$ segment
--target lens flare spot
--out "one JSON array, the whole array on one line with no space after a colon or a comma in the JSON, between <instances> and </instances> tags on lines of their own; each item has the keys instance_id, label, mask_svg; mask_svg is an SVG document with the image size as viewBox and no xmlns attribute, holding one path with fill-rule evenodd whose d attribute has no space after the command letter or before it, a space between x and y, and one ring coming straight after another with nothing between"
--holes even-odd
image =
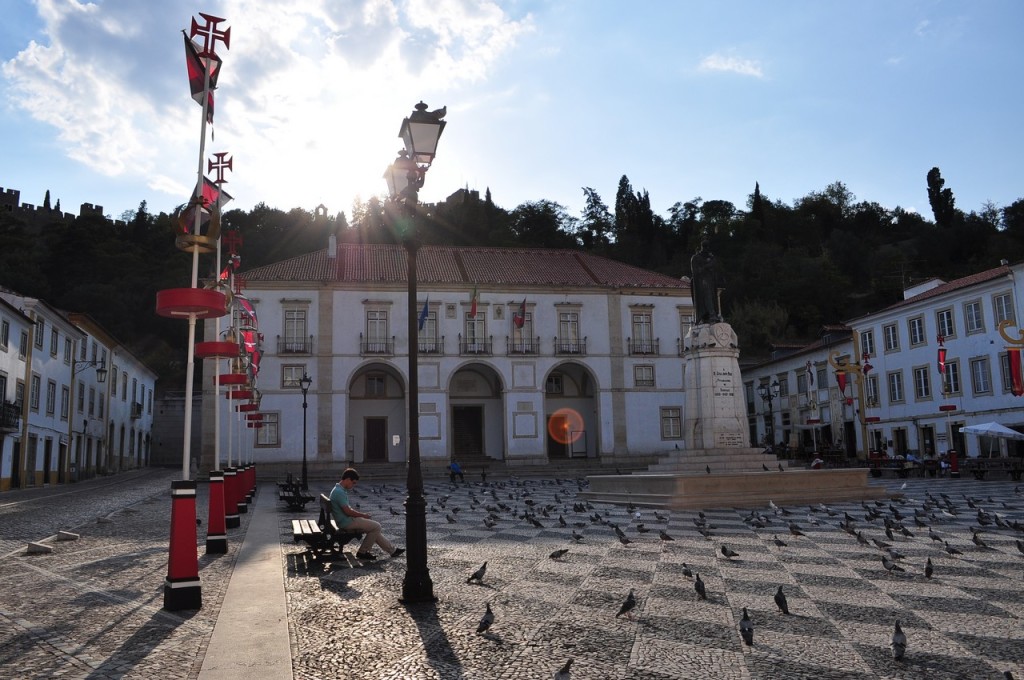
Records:
<instances>
[{"instance_id":1,"label":"lens flare spot","mask_svg":"<svg viewBox=\"0 0 1024 680\"><path fill-rule=\"evenodd\" d=\"M561 444L569 444L576 441L582 436L584 429L583 417L572 408L565 407L555 411L548 420L548 432L551 438Z\"/></svg>"}]
</instances>

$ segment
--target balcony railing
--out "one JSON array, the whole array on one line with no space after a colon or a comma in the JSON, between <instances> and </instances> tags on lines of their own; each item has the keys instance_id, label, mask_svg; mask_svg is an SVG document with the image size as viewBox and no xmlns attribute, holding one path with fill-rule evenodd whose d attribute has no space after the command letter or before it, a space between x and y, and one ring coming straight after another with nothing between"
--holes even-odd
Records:
<instances>
[{"instance_id":1,"label":"balcony railing","mask_svg":"<svg viewBox=\"0 0 1024 680\"><path fill-rule=\"evenodd\" d=\"M130 415L131 419L138 419L142 417L143 411L143 403L133 402L131 405L131 410Z\"/></svg>"},{"instance_id":2,"label":"balcony railing","mask_svg":"<svg viewBox=\"0 0 1024 680\"><path fill-rule=\"evenodd\" d=\"M587 341L586 337L581 340L575 339L567 339L554 337L554 350L556 355L572 355L585 356L587 353L586 345Z\"/></svg>"},{"instance_id":3,"label":"balcony railing","mask_svg":"<svg viewBox=\"0 0 1024 680\"><path fill-rule=\"evenodd\" d=\"M360 353L363 355L390 356L394 355L395 339L393 335L390 339L380 338L366 339L360 332Z\"/></svg>"},{"instance_id":4,"label":"balcony railing","mask_svg":"<svg viewBox=\"0 0 1024 680\"><path fill-rule=\"evenodd\" d=\"M308 339L302 338L283 338L277 335L277 352L279 355L284 354L311 354L313 345L313 337L311 334Z\"/></svg>"},{"instance_id":5,"label":"balcony railing","mask_svg":"<svg viewBox=\"0 0 1024 680\"><path fill-rule=\"evenodd\" d=\"M4 401L0 410L0 430L9 431L17 431L20 426L21 407L16 403Z\"/></svg>"},{"instance_id":6,"label":"balcony railing","mask_svg":"<svg viewBox=\"0 0 1024 680\"><path fill-rule=\"evenodd\" d=\"M438 340L427 340L421 339L418 344L418 350L419 354L434 355L444 355L444 335Z\"/></svg>"},{"instance_id":7,"label":"balcony railing","mask_svg":"<svg viewBox=\"0 0 1024 680\"><path fill-rule=\"evenodd\" d=\"M635 340L627 338L628 351L630 355L656 355L660 354L660 339Z\"/></svg>"},{"instance_id":8,"label":"balcony railing","mask_svg":"<svg viewBox=\"0 0 1024 680\"><path fill-rule=\"evenodd\" d=\"M520 340L516 340L511 338L506 337L506 355L535 355L539 354L540 348L540 336L536 338L524 338Z\"/></svg>"},{"instance_id":9,"label":"balcony railing","mask_svg":"<svg viewBox=\"0 0 1024 680\"><path fill-rule=\"evenodd\" d=\"M464 340L460 333L459 338L459 347L460 355L466 356L469 355L492 355L492 338L480 339Z\"/></svg>"}]
</instances>

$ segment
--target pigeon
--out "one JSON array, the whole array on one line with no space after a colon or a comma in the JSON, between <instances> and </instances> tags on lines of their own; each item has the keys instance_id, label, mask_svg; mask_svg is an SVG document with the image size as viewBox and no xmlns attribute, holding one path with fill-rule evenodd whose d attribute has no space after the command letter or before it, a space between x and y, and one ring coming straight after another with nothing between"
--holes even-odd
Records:
<instances>
[{"instance_id":1,"label":"pigeon","mask_svg":"<svg viewBox=\"0 0 1024 680\"><path fill-rule=\"evenodd\" d=\"M775 602L782 614L789 615L788 601L783 591L783 587L779 586L774 598Z\"/></svg>"},{"instance_id":2,"label":"pigeon","mask_svg":"<svg viewBox=\"0 0 1024 680\"><path fill-rule=\"evenodd\" d=\"M789 523L789 529L790 533L794 536L805 536L800 527L794 523Z\"/></svg>"},{"instance_id":3,"label":"pigeon","mask_svg":"<svg viewBox=\"0 0 1024 680\"><path fill-rule=\"evenodd\" d=\"M566 661L566 662L554 675L554 680L570 680L570 668L574 660L571 658Z\"/></svg>"},{"instance_id":4,"label":"pigeon","mask_svg":"<svg viewBox=\"0 0 1024 680\"><path fill-rule=\"evenodd\" d=\"M619 540L622 545L627 545L631 543L632 541L626 537L624 536L619 536Z\"/></svg>"},{"instance_id":5,"label":"pigeon","mask_svg":"<svg viewBox=\"0 0 1024 680\"><path fill-rule=\"evenodd\" d=\"M949 545L948 541L944 542L946 552L951 555L962 555L963 553L957 549Z\"/></svg>"},{"instance_id":6,"label":"pigeon","mask_svg":"<svg viewBox=\"0 0 1024 680\"><path fill-rule=\"evenodd\" d=\"M568 547L567 548L559 549L554 551L550 553L549 558L554 559L558 559L566 555L569 551Z\"/></svg>"},{"instance_id":7,"label":"pigeon","mask_svg":"<svg viewBox=\"0 0 1024 680\"><path fill-rule=\"evenodd\" d=\"M778 465L778 469L780 472L784 472L784 468L781 462L779 462Z\"/></svg>"},{"instance_id":8,"label":"pigeon","mask_svg":"<svg viewBox=\"0 0 1024 680\"><path fill-rule=\"evenodd\" d=\"M711 474L711 469L709 465L706 465L706 472L707 474Z\"/></svg>"},{"instance_id":9,"label":"pigeon","mask_svg":"<svg viewBox=\"0 0 1024 680\"><path fill-rule=\"evenodd\" d=\"M482 580L485 574L487 566L487 561L485 561L482 566L472 573L466 582L469 583L476 581L482 584Z\"/></svg>"},{"instance_id":10,"label":"pigeon","mask_svg":"<svg viewBox=\"0 0 1024 680\"><path fill-rule=\"evenodd\" d=\"M974 532L972 536L972 542L976 545L983 549L988 549L989 547L980 537L977 532Z\"/></svg>"},{"instance_id":11,"label":"pigeon","mask_svg":"<svg viewBox=\"0 0 1024 680\"><path fill-rule=\"evenodd\" d=\"M495 620L495 616L491 608L489 602L486 605L486 610L477 627L477 634L481 634L488 630Z\"/></svg>"},{"instance_id":12,"label":"pigeon","mask_svg":"<svg viewBox=\"0 0 1024 680\"><path fill-rule=\"evenodd\" d=\"M693 572L684 561L683 566L682 574L683 572L684 577L691 578L693 577Z\"/></svg>"},{"instance_id":13,"label":"pigeon","mask_svg":"<svg viewBox=\"0 0 1024 680\"><path fill-rule=\"evenodd\" d=\"M401 513L393 508L389 506L389 510L391 515L393 516L397 516L401 515Z\"/></svg>"},{"instance_id":14,"label":"pigeon","mask_svg":"<svg viewBox=\"0 0 1024 680\"><path fill-rule=\"evenodd\" d=\"M583 535L578 533L574 530L572 530L571 535L571 536L574 540L578 542L584 538L584 536Z\"/></svg>"},{"instance_id":15,"label":"pigeon","mask_svg":"<svg viewBox=\"0 0 1024 680\"><path fill-rule=\"evenodd\" d=\"M924 572L925 577L929 579L933 576L933 566L930 557L926 559L926 563L925 567Z\"/></svg>"},{"instance_id":16,"label":"pigeon","mask_svg":"<svg viewBox=\"0 0 1024 680\"><path fill-rule=\"evenodd\" d=\"M625 614L628 619L632 620L631 610L636 607L636 601L633 589L631 589L628 594L627 597L616 614L616 618Z\"/></svg>"},{"instance_id":17,"label":"pigeon","mask_svg":"<svg viewBox=\"0 0 1024 680\"><path fill-rule=\"evenodd\" d=\"M748 646L752 646L753 642L754 629L746 608L744 607L742 611L742 617L739 626L740 633L744 643Z\"/></svg>"},{"instance_id":18,"label":"pigeon","mask_svg":"<svg viewBox=\"0 0 1024 680\"><path fill-rule=\"evenodd\" d=\"M720 550L722 555L731 560L733 557L737 557L740 555L729 548L727 545L723 544Z\"/></svg>"},{"instance_id":19,"label":"pigeon","mask_svg":"<svg viewBox=\"0 0 1024 680\"><path fill-rule=\"evenodd\" d=\"M868 545L869 543L867 539L863 536L862 532L858 531L856 534L857 540L857 542L864 545Z\"/></svg>"},{"instance_id":20,"label":"pigeon","mask_svg":"<svg viewBox=\"0 0 1024 680\"><path fill-rule=\"evenodd\" d=\"M661 521L667 521L668 517L662 515L656 511L654 513L656 520Z\"/></svg>"},{"instance_id":21,"label":"pigeon","mask_svg":"<svg viewBox=\"0 0 1024 680\"><path fill-rule=\"evenodd\" d=\"M698 574L696 574L694 583L694 587L695 591L700 598L700 599L705 600L707 599L705 585Z\"/></svg>"},{"instance_id":22,"label":"pigeon","mask_svg":"<svg viewBox=\"0 0 1024 680\"><path fill-rule=\"evenodd\" d=\"M931 540L937 542L943 542L943 539L937 534L929 527L929 531L928 535Z\"/></svg>"},{"instance_id":23,"label":"pigeon","mask_svg":"<svg viewBox=\"0 0 1024 680\"><path fill-rule=\"evenodd\" d=\"M773 535L773 541L776 546L780 548L785 547L788 545L787 543L780 539L779 539L777 535Z\"/></svg>"},{"instance_id":24,"label":"pigeon","mask_svg":"<svg viewBox=\"0 0 1024 680\"><path fill-rule=\"evenodd\" d=\"M907 640L905 633L902 630L897 619L891 641L891 646L893 659L898 661L902 660L906 652Z\"/></svg>"},{"instance_id":25,"label":"pigeon","mask_svg":"<svg viewBox=\"0 0 1024 680\"><path fill-rule=\"evenodd\" d=\"M636 530L640 533L646 533L650 531L650 529L646 528L643 523L641 523L636 525Z\"/></svg>"},{"instance_id":26,"label":"pigeon","mask_svg":"<svg viewBox=\"0 0 1024 680\"><path fill-rule=\"evenodd\" d=\"M566 527L567 523L562 515L560 514L558 520L559 518L559 525L562 527Z\"/></svg>"},{"instance_id":27,"label":"pigeon","mask_svg":"<svg viewBox=\"0 0 1024 680\"><path fill-rule=\"evenodd\" d=\"M450 513L446 514L446 519L448 523L457 523L457 521L455 517Z\"/></svg>"},{"instance_id":28,"label":"pigeon","mask_svg":"<svg viewBox=\"0 0 1024 680\"><path fill-rule=\"evenodd\" d=\"M763 462L762 465L763 471L770 471L768 467Z\"/></svg>"},{"instance_id":29,"label":"pigeon","mask_svg":"<svg viewBox=\"0 0 1024 680\"><path fill-rule=\"evenodd\" d=\"M1015 541L1018 551L1024 554L1024 543L1020 539L1016 539Z\"/></svg>"},{"instance_id":30,"label":"pigeon","mask_svg":"<svg viewBox=\"0 0 1024 680\"><path fill-rule=\"evenodd\" d=\"M904 572L906 571L895 562L891 560L884 554L881 558L882 564L885 569L891 573L894 572Z\"/></svg>"},{"instance_id":31,"label":"pigeon","mask_svg":"<svg viewBox=\"0 0 1024 680\"><path fill-rule=\"evenodd\" d=\"M669 535L664 529L659 531L659 538L663 541L674 541L674 538Z\"/></svg>"}]
</instances>

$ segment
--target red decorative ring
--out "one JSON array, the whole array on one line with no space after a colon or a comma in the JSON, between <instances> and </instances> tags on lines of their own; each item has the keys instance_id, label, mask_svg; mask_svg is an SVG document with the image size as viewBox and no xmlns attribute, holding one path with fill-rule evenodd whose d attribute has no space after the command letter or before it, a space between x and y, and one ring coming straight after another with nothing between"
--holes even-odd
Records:
<instances>
[{"instance_id":1,"label":"red decorative ring","mask_svg":"<svg viewBox=\"0 0 1024 680\"><path fill-rule=\"evenodd\" d=\"M158 291L156 298L156 313L161 316L175 318L194 318L199 319L218 318L227 315L227 299L222 292L214 290L198 288L179 288Z\"/></svg>"},{"instance_id":2,"label":"red decorative ring","mask_svg":"<svg viewBox=\"0 0 1024 680\"><path fill-rule=\"evenodd\" d=\"M864 418L865 423L873 423L880 422L881 418L877 416L872 416L868 417Z\"/></svg>"},{"instance_id":3,"label":"red decorative ring","mask_svg":"<svg viewBox=\"0 0 1024 680\"><path fill-rule=\"evenodd\" d=\"M252 390L236 390L225 393L228 399L241 401L250 399L252 396Z\"/></svg>"},{"instance_id":4,"label":"red decorative ring","mask_svg":"<svg viewBox=\"0 0 1024 680\"><path fill-rule=\"evenodd\" d=\"M247 422L247 427L251 429L260 429L264 427L264 424L261 422L249 422L248 424Z\"/></svg>"},{"instance_id":5,"label":"red decorative ring","mask_svg":"<svg viewBox=\"0 0 1024 680\"><path fill-rule=\"evenodd\" d=\"M948 412L957 410L957 406L954 404L949 404L945 405L939 405L939 412Z\"/></svg>"},{"instance_id":6,"label":"red decorative ring","mask_svg":"<svg viewBox=\"0 0 1024 680\"><path fill-rule=\"evenodd\" d=\"M238 343L233 341L208 341L195 344L195 356L198 358L237 358L240 354L240 347Z\"/></svg>"},{"instance_id":7,"label":"red decorative ring","mask_svg":"<svg viewBox=\"0 0 1024 680\"><path fill-rule=\"evenodd\" d=\"M218 377L218 381L220 385L245 385L248 381L248 375L244 373L230 373L228 374L220 374Z\"/></svg>"},{"instance_id":8,"label":"red decorative ring","mask_svg":"<svg viewBox=\"0 0 1024 680\"><path fill-rule=\"evenodd\" d=\"M252 403L244 403L236 406L235 409L240 412L254 412L259 410L259 405Z\"/></svg>"},{"instance_id":9,"label":"red decorative ring","mask_svg":"<svg viewBox=\"0 0 1024 680\"><path fill-rule=\"evenodd\" d=\"M251 421L262 421L264 417L263 413L256 412L254 413L246 413L246 420Z\"/></svg>"}]
</instances>

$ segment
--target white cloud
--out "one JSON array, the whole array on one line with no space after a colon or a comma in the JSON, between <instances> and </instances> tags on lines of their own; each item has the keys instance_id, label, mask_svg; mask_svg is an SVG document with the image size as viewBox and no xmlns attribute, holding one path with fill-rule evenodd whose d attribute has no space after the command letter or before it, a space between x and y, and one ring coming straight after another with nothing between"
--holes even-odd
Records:
<instances>
[{"instance_id":1,"label":"white cloud","mask_svg":"<svg viewBox=\"0 0 1024 680\"><path fill-rule=\"evenodd\" d=\"M706 57L700 62L699 69L703 71L720 71L737 73L738 74L760 78L764 77L762 67L759 61L750 59L745 59L734 56L715 53Z\"/></svg>"},{"instance_id":2,"label":"white cloud","mask_svg":"<svg viewBox=\"0 0 1024 680\"><path fill-rule=\"evenodd\" d=\"M446 104L446 95L469 83L485 80L493 64L533 25L530 16L514 20L495 3L465 0L337 2L333 0L225 0L211 3L208 13L227 19L219 28L231 27L230 50L217 46L224 63L216 96L216 142L206 144L206 154L229 150L236 160L229 188L243 207L260 201L283 206L329 204L331 210L349 210L350 195L383 193L382 171L402 143L395 137L402 119L422 97L434 109ZM40 0L37 9L45 25L45 38L27 45L12 59L0 65L0 72L9 89L8 102L53 127L66 155L98 173L113 177L145 177L149 187L183 203L195 182L201 114L189 95L180 28L188 28L195 7L183 0L155 5L128 0L85 3L74 0Z\"/></svg>"}]
</instances>

